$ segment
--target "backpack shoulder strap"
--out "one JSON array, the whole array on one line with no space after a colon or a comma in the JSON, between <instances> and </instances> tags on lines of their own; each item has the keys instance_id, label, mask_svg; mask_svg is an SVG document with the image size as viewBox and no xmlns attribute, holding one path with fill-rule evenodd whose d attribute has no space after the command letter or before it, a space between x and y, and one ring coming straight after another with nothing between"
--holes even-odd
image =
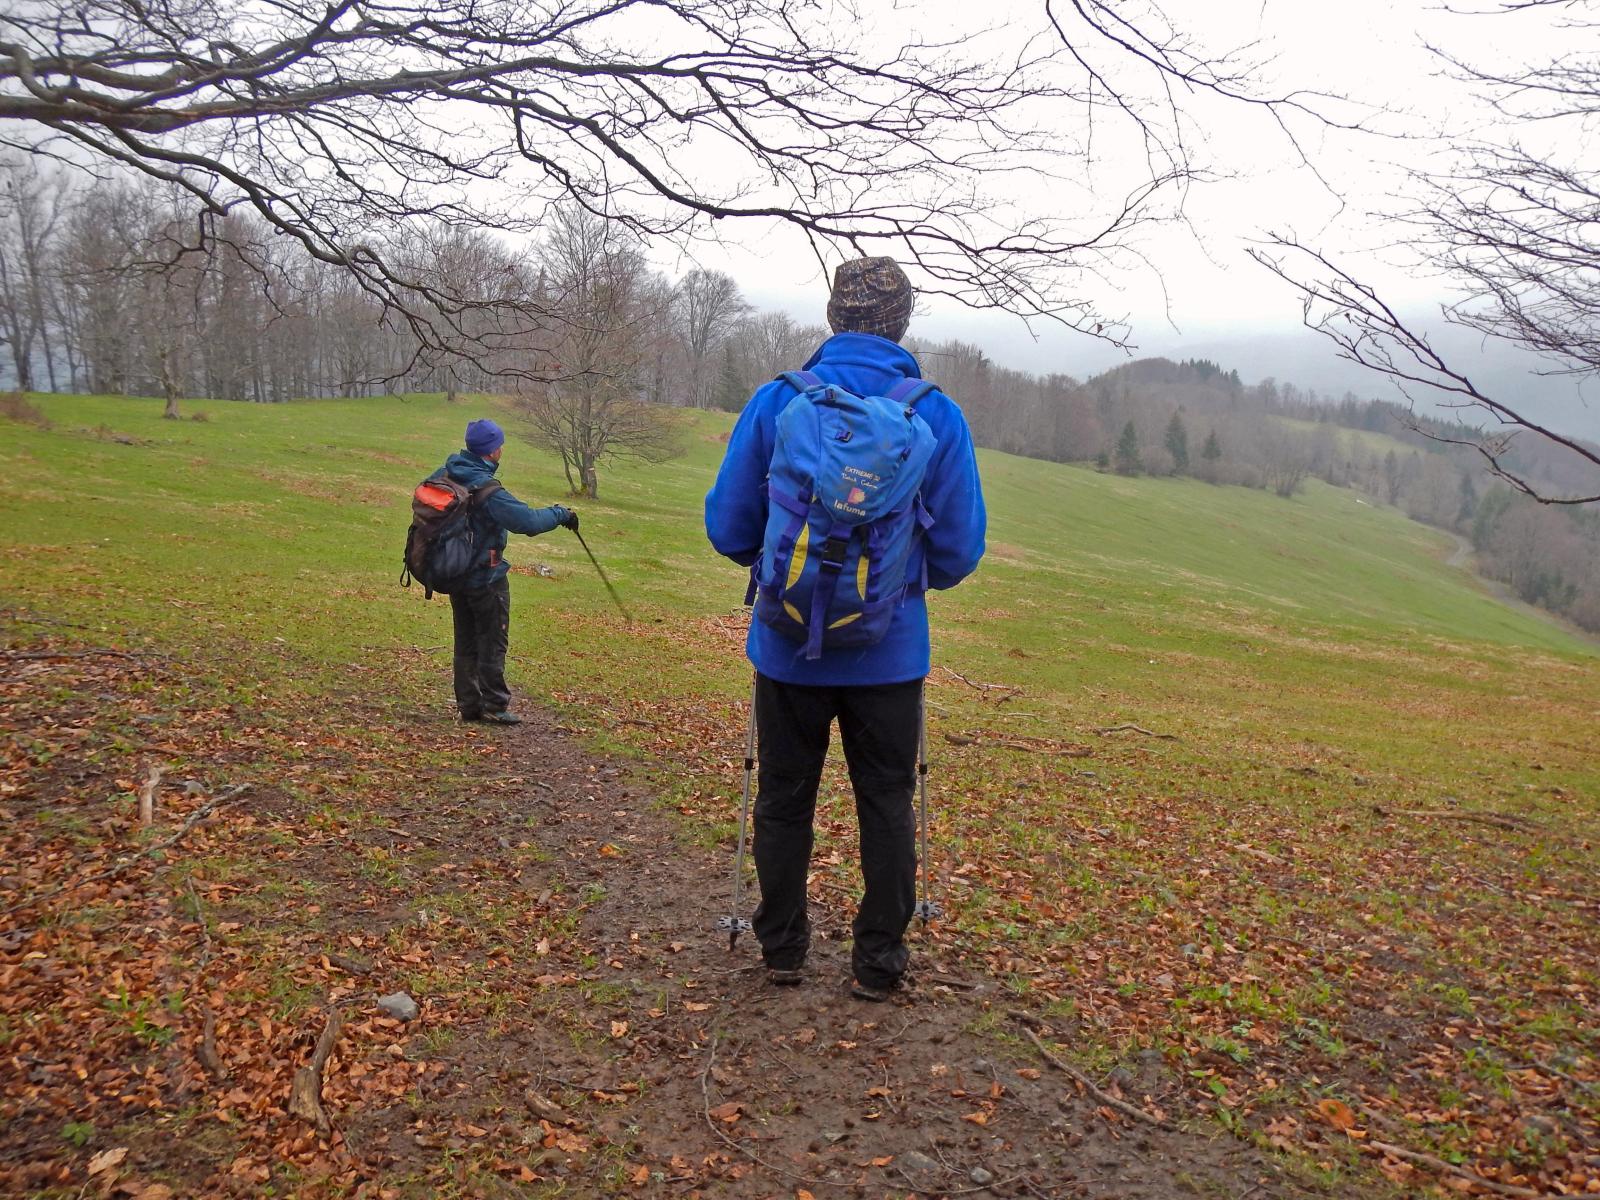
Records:
<instances>
[{"instance_id":1,"label":"backpack shoulder strap","mask_svg":"<svg viewBox=\"0 0 1600 1200\"><path fill-rule=\"evenodd\" d=\"M503 489L503 485L497 480L492 479L474 488L470 489L468 503L474 506L480 505L495 493Z\"/></svg>"},{"instance_id":2,"label":"backpack shoulder strap","mask_svg":"<svg viewBox=\"0 0 1600 1200\"><path fill-rule=\"evenodd\" d=\"M803 392L828 386L824 381L810 371L801 370L782 372L776 378L789 383L798 392Z\"/></svg>"},{"instance_id":3,"label":"backpack shoulder strap","mask_svg":"<svg viewBox=\"0 0 1600 1200\"><path fill-rule=\"evenodd\" d=\"M913 407L924 396L937 388L936 384L925 379L907 378L895 384L886 395L888 399L896 403L903 403Z\"/></svg>"}]
</instances>

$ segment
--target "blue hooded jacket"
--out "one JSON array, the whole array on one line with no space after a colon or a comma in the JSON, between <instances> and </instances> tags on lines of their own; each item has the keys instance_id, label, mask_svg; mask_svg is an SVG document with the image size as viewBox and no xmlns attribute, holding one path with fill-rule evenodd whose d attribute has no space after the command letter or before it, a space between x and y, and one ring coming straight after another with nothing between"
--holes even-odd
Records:
<instances>
[{"instance_id":1,"label":"blue hooded jacket","mask_svg":"<svg viewBox=\"0 0 1600 1200\"><path fill-rule=\"evenodd\" d=\"M545 533L557 527L566 514L561 505L535 509L518 500L509 492L501 488L473 510L470 517L480 550L480 560L469 577L465 590L477 590L490 586L506 576L510 566L503 557L509 532L532 536ZM463 449L453 454L435 475L447 474L451 479L469 488L476 488L494 479L498 464Z\"/></svg>"},{"instance_id":2,"label":"blue hooded jacket","mask_svg":"<svg viewBox=\"0 0 1600 1200\"><path fill-rule=\"evenodd\" d=\"M922 486L922 498L935 522L913 554L906 577L920 577L919 555L925 555L929 588L952 588L976 568L985 550L986 514L970 432L957 403L936 389L917 402L917 410L939 441ZM818 660L805 660L801 644L759 621L752 622L746 654L759 672L784 683L819 686L883 685L924 678L930 668L930 645L925 596L908 595L883 640L871 646L826 649ZM761 552L767 516L766 480L773 452L776 417L797 394L790 384L778 379L760 388L746 405L735 426L715 482L705 499L705 526L710 543L721 554L746 567L754 565ZM826 340L803 368L858 395L883 395L902 378L922 376L915 357L894 341L868 334L840 333Z\"/></svg>"}]
</instances>

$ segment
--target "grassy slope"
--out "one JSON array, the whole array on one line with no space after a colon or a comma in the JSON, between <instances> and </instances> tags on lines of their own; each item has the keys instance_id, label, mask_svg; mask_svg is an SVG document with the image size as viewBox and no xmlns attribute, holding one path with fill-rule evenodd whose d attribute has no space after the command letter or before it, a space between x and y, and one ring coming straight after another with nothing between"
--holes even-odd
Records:
<instances>
[{"instance_id":1,"label":"grassy slope","mask_svg":"<svg viewBox=\"0 0 1600 1200\"><path fill-rule=\"evenodd\" d=\"M933 679L941 874L957 920L935 939L1002 975L1022 999L1077 1013L1107 1052L1153 1043L1187 1056L1222 1111L1269 1113L1313 1073L1370 1096L1411 1051L1345 1058L1381 1004L1398 1001L1424 1038L1466 1013L1492 1013L1513 1055L1594 1053L1595 925L1582 906L1600 772L1591 749L1600 675L1592 647L1491 599L1466 572L1445 567L1446 537L1318 484L1295 500L1177 480L1130 480L984 453L992 550L976 580L934 601L940 665L1019 692L979 691L938 670ZM393 709L445 711L448 607L394 586L410 485L450 450L472 409L429 399L313 402L278 408L209 404L209 422L162 423L155 401L42 397L51 432L8 424L0 432L0 523L8 597L36 610L192 645L199 634L226 656L238 691L289 700L301 690L360 687ZM669 465L603 471L603 502L584 506L586 535L642 620L624 630L578 546L564 532L510 548L514 563L547 562L556 578L515 577L514 681L588 715L605 734L685 765L679 803L716 836L732 813L737 710L748 676L737 654L741 574L705 549L697 515L728 418L706 415L695 424L689 455ZM1452 803L1538 821L1538 836L1506 835L1451 821L1377 819L1371 809L1434 809ZM563 483L553 459L514 442L503 473L510 490L533 502L558 499ZM1449 1153L1475 1103L1454 1079L1427 1100L1441 1115L1412 1131L1418 1144ZM820 861L824 892L849 889L848 821L833 776ZM1375 975L1360 940L1379 930L1410 965ZM1124 721L1178 736L1178 742L1093 732ZM1515 1107L1494 1119L1496 1144L1512 1147ZM1315 954L1272 950L1278 933ZM1076 745L1093 749L1092 762L1058 755Z\"/></svg>"}]
</instances>

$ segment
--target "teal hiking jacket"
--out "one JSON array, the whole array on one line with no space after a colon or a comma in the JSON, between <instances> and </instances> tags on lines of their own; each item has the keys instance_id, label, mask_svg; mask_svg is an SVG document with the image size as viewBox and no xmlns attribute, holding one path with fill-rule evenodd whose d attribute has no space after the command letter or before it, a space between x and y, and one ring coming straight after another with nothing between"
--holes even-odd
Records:
<instances>
[{"instance_id":1,"label":"teal hiking jacket","mask_svg":"<svg viewBox=\"0 0 1600 1200\"><path fill-rule=\"evenodd\" d=\"M532 508L502 488L474 509L470 517L480 550L480 559L466 585L468 591L488 587L505 577L509 569L504 553L510 532L536 537L557 527L567 512L561 505ZM451 455L435 476L444 475L468 488L476 488L494 479L498 464L463 449Z\"/></svg>"}]
</instances>

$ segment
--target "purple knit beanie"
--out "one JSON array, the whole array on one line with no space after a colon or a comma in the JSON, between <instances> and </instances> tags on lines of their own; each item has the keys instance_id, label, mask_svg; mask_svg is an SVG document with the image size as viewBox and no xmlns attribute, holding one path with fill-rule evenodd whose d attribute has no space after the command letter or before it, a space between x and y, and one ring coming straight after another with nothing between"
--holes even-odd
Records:
<instances>
[{"instance_id":1,"label":"purple knit beanie","mask_svg":"<svg viewBox=\"0 0 1600 1200\"><path fill-rule=\"evenodd\" d=\"M469 422L466 428L465 445L467 450L479 456L486 456L502 446L505 440L505 436L500 426L491 419L484 418Z\"/></svg>"}]
</instances>

